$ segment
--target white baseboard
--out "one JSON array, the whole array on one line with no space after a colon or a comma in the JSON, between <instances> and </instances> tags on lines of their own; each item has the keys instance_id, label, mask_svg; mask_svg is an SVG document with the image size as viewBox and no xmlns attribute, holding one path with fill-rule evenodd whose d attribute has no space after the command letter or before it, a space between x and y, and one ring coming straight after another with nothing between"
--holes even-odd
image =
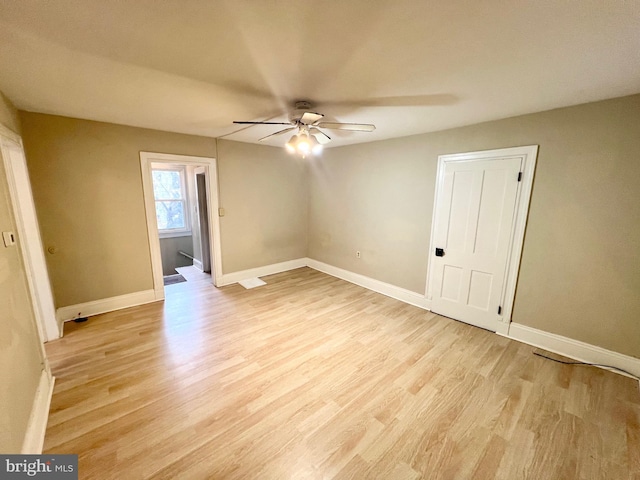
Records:
<instances>
[{"instance_id":1,"label":"white baseboard","mask_svg":"<svg viewBox=\"0 0 640 480\"><path fill-rule=\"evenodd\" d=\"M313 259L307 258L307 266L314 269L368 289L387 296L430 311L430 302L424 295L359 274L336 267Z\"/></svg>"},{"instance_id":2,"label":"white baseboard","mask_svg":"<svg viewBox=\"0 0 640 480\"><path fill-rule=\"evenodd\" d=\"M22 454L41 454L43 449L45 435L55 378L51 376L50 372L46 369L41 372L39 384L34 398L31 412L21 451Z\"/></svg>"},{"instance_id":3,"label":"white baseboard","mask_svg":"<svg viewBox=\"0 0 640 480\"><path fill-rule=\"evenodd\" d=\"M218 287L224 286L236 283L242 280L246 280L252 278L275 274L307 266L307 258L300 258L293 260L287 261L255 268L224 274L222 276L217 282Z\"/></svg>"},{"instance_id":4,"label":"white baseboard","mask_svg":"<svg viewBox=\"0 0 640 480\"><path fill-rule=\"evenodd\" d=\"M622 354L576 340L515 323L509 323L508 332L496 332L502 336L584 362L610 365L627 371L636 376L640 376L640 359ZM307 266L316 270L423 309L430 310L430 302L424 295L309 258L297 259L222 275L218 282L218 287L233 284L243 280L275 274ZM57 309L56 315L59 321L64 321L98 314L152 302L159 299L154 289Z\"/></svg>"},{"instance_id":5,"label":"white baseboard","mask_svg":"<svg viewBox=\"0 0 640 480\"><path fill-rule=\"evenodd\" d=\"M547 332L516 323L511 323L506 337L561 355L583 362L610 365L627 371L636 376L640 377L640 359L622 354L576 340ZM625 374L616 370L611 370L617 373Z\"/></svg>"},{"instance_id":6,"label":"white baseboard","mask_svg":"<svg viewBox=\"0 0 640 480\"><path fill-rule=\"evenodd\" d=\"M640 376L640 359L622 354L576 340L515 323L510 323L504 331L497 331L499 335L556 353L579 361L613 366L627 371L636 376ZM422 295L402 288L311 259L307 259L307 266L322 272L418 307L430 310L430 301ZM616 370L611 370L617 373L625 374Z\"/></svg>"},{"instance_id":7,"label":"white baseboard","mask_svg":"<svg viewBox=\"0 0 640 480\"><path fill-rule=\"evenodd\" d=\"M192 263L194 267L201 271L203 271L203 265L201 261L194 258Z\"/></svg>"},{"instance_id":8,"label":"white baseboard","mask_svg":"<svg viewBox=\"0 0 640 480\"><path fill-rule=\"evenodd\" d=\"M117 310L153 302L158 299L155 291L152 289L98 300L59 308L56 312L56 316L59 322L62 322L78 318L86 317Z\"/></svg>"}]
</instances>

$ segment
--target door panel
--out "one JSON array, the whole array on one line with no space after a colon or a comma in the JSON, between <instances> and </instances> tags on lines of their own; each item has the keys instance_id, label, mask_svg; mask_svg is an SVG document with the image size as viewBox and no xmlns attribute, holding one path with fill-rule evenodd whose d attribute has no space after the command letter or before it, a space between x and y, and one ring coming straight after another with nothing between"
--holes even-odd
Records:
<instances>
[{"instance_id":1,"label":"door panel","mask_svg":"<svg viewBox=\"0 0 640 480\"><path fill-rule=\"evenodd\" d=\"M460 302L460 297L463 269L450 265L444 265L443 270L441 297L444 299L456 302Z\"/></svg>"},{"instance_id":2,"label":"door panel","mask_svg":"<svg viewBox=\"0 0 640 480\"><path fill-rule=\"evenodd\" d=\"M492 284L493 276L491 273L475 271L471 271L471 276L467 301L467 305L484 310L488 310Z\"/></svg>"},{"instance_id":3,"label":"door panel","mask_svg":"<svg viewBox=\"0 0 640 480\"><path fill-rule=\"evenodd\" d=\"M501 221L503 213L505 196L506 194L505 189L509 180L514 181L513 177L507 178L508 173L513 174L505 170L499 171L488 171L484 173L484 179L482 187L480 203L479 215L474 248L474 253L492 255L496 255L499 247L499 235L501 231Z\"/></svg>"},{"instance_id":4,"label":"door panel","mask_svg":"<svg viewBox=\"0 0 640 480\"><path fill-rule=\"evenodd\" d=\"M459 172L453 172L451 190L451 200L450 215L448 219L444 245L448 249L459 250L464 249L468 233L467 229L468 225L467 221L472 214L473 202L473 192L474 172L464 171ZM461 221L455 221L455 219L461 219Z\"/></svg>"},{"instance_id":5,"label":"door panel","mask_svg":"<svg viewBox=\"0 0 640 480\"><path fill-rule=\"evenodd\" d=\"M436 201L436 215L434 221L434 233L435 247L444 248L444 256L437 256L432 252L434 265L432 310L437 313L495 331L499 320L498 309L503 288L514 222L518 184L518 174L522 166L522 157L496 158L448 162L443 163L444 172Z\"/></svg>"}]
</instances>

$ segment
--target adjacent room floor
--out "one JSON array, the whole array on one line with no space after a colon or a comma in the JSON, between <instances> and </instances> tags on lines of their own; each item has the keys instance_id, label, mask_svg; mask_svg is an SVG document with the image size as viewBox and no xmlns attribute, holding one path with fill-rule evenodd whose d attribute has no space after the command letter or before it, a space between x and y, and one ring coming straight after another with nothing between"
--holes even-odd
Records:
<instances>
[{"instance_id":1,"label":"adjacent room floor","mask_svg":"<svg viewBox=\"0 0 640 480\"><path fill-rule=\"evenodd\" d=\"M358 478L411 479L623 479L640 477L640 397L637 381L598 368L561 365L533 355L531 347L400 302L318 272L305 268L264 278L268 285L250 290L237 285L217 289L205 281L189 281L166 287L166 301L97 316L82 324L66 323L64 338L46 345L56 382L45 443L45 452L79 454L80 478L113 479L163 478L268 479Z\"/></svg>"}]
</instances>

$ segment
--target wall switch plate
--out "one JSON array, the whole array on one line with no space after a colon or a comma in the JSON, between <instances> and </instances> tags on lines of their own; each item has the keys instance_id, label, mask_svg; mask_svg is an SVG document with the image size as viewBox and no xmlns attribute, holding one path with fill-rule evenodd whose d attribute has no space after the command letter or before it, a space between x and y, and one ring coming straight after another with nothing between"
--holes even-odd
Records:
<instances>
[{"instance_id":1,"label":"wall switch plate","mask_svg":"<svg viewBox=\"0 0 640 480\"><path fill-rule=\"evenodd\" d=\"M224 208L220 208L219 207L218 212L219 217L224 217L225 215L225 210Z\"/></svg>"},{"instance_id":2,"label":"wall switch plate","mask_svg":"<svg viewBox=\"0 0 640 480\"><path fill-rule=\"evenodd\" d=\"M16 244L16 240L15 235L13 232L2 232L2 235L5 247L13 246Z\"/></svg>"}]
</instances>

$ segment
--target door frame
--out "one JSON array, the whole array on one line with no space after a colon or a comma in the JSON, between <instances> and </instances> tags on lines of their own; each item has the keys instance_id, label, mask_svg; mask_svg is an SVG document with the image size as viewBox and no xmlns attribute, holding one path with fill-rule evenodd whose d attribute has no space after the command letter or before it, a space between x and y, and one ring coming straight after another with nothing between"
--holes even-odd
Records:
<instances>
[{"instance_id":1,"label":"door frame","mask_svg":"<svg viewBox=\"0 0 640 480\"><path fill-rule=\"evenodd\" d=\"M514 223L512 228L507 261L507 268L501 294L502 314L495 313L499 324L495 332L504 335L508 334L510 324L522 252L533 183L538 150L538 145L523 146L462 153L439 155L438 160L434 201L428 257L428 264L425 296L430 302L433 297L432 287L434 271L432 259L436 247L434 237L439 194L443 186L446 163L477 161L495 158L516 157L522 157L522 179L519 183L516 195L516 205Z\"/></svg>"},{"instance_id":2,"label":"door frame","mask_svg":"<svg viewBox=\"0 0 640 480\"><path fill-rule=\"evenodd\" d=\"M51 284L46 264L43 246L30 183L22 139L19 135L0 124L0 145L14 217L17 229L19 246L23 260L38 333L42 343L62 337L61 325L57 322L55 305ZM17 176L8 149L19 149L22 154L23 163L22 167L26 173L25 178ZM35 216L35 226L28 226L22 215L22 210L25 206L24 201L30 204L25 208L32 208ZM22 200L19 192L28 193L28 198Z\"/></svg>"},{"instance_id":3,"label":"door frame","mask_svg":"<svg viewBox=\"0 0 640 480\"><path fill-rule=\"evenodd\" d=\"M201 200L199 195L198 182L198 175L204 175L205 181L205 195L208 197L208 191L207 185L208 179L206 169L203 167L197 167L193 169L194 180L194 193L193 197L198 207L198 222L200 233L200 249L202 253L201 270L204 271L207 266L210 272L212 271L211 265L212 261L210 253L211 251L211 240L209 233L210 229L208 225L209 214L208 210L209 206L208 198L206 198L207 215L206 216L207 220L206 239L209 246L208 253L207 262L205 262L205 245L202 225L200 221L201 213Z\"/></svg>"},{"instance_id":4,"label":"door frame","mask_svg":"<svg viewBox=\"0 0 640 480\"><path fill-rule=\"evenodd\" d=\"M140 156L146 219L150 249L155 299L160 300L164 299L164 286L160 242L155 211L155 198L153 192L153 185L151 167L151 163L170 163L187 165L202 166L206 167L208 213L209 219L210 254L213 261L212 276L213 284L218 287L222 279L222 266L220 240L220 224L218 215L219 205L219 193L217 167L216 159L212 157L201 157L140 151Z\"/></svg>"}]
</instances>

